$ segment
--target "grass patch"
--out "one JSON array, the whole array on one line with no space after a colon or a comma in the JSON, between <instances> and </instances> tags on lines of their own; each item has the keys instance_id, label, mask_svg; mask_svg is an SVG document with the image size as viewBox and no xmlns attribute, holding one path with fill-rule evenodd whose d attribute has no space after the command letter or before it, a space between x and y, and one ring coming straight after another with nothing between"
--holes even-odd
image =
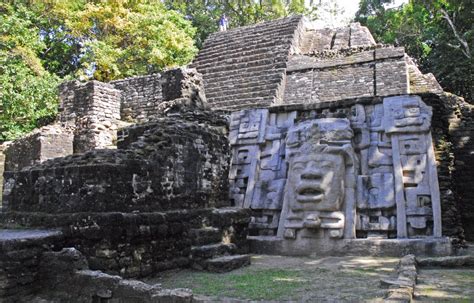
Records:
<instances>
[{"instance_id":1,"label":"grass patch","mask_svg":"<svg viewBox=\"0 0 474 303\"><path fill-rule=\"evenodd\" d=\"M296 291L308 285L309 282L300 271L279 269L263 269L263 270L241 273L234 273L220 274L200 272L194 272L173 281L168 281L162 284L163 287L182 288L188 288L192 289L194 293L209 296L213 296L243 298L253 300L262 300L260 299L271 300L281 299L284 297L293 298L297 295Z\"/></svg>"}]
</instances>

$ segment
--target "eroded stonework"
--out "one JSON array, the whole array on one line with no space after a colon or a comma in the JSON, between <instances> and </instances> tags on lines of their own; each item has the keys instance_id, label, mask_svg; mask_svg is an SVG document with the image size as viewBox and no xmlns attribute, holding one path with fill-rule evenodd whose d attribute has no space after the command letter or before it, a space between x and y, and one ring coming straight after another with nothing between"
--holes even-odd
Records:
<instances>
[{"instance_id":1,"label":"eroded stonework","mask_svg":"<svg viewBox=\"0 0 474 303\"><path fill-rule=\"evenodd\" d=\"M230 139L233 153L230 178L230 195L235 205L252 209L254 214L250 228L253 235L276 235L288 240L305 238L326 239L381 238L413 238L433 236L441 237L441 215L438 182L430 130L432 111L419 97L407 95L374 100L371 104L354 104L350 107L341 107L336 110L327 109L317 110L279 108L245 110L232 114Z\"/></svg>"},{"instance_id":2,"label":"eroded stonework","mask_svg":"<svg viewBox=\"0 0 474 303\"><path fill-rule=\"evenodd\" d=\"M286 159L289 163L288 177L285 192L284 204L278 234L288 239L295 239L298 235L304 237L324 238L322 237L339 238L344 236L345 218L345 213L342 205L348 206L349 217L354 203L354 183L353 179L354 171L353 167L355 155L350 144L353 135L348 119L325 118L302 122L290 128L286 141ZM347 237L353 237L352 230L347 230Z\"/></svg>"}]
</instances>

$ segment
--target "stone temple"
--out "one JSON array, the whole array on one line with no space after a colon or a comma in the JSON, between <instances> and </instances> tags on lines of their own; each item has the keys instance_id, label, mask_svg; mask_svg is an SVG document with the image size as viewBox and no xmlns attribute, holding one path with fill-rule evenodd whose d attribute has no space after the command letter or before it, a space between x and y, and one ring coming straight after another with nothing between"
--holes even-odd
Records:
<instances>
[{"instance_id":1,"label":"stone temple","mask_svg":"<svg viewBox=\"0 0 474 303\"><path fill-rule=\"evenodd\" d=\"M109 82L66 82L59 88L60 112L56 122L10 144L5 151L2 210L1 214L0 295L6 302L17 302L48 290L51 299L64 300L73 295L80 302L128 302L127 298L140 298L141 302L199 302L188 290L156 288L127 278L145 277L167 269L188 267L219 272L231 270L250 263L249 253L328 256L354 255L401 256L409 253L428 256L454 255L467 239L474 240L474 183L473 106L456 96L444 92L431 74L422 74L403 48L376 44L369 31L356 23L337 29L315 29L303 17L296 16L212 34L190 66L157 74Z\"/></svg>"}]
</instances>

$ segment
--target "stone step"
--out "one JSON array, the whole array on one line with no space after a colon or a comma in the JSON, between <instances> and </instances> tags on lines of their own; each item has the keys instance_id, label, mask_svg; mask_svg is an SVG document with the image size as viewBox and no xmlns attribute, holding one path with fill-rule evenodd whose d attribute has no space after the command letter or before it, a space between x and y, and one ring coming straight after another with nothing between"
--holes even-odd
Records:
<instances>
[{"instance_id":1,"label":"stone step","mask_svg":"<svg viewBox=\"0 0 474 303\"><path fill-rule=\"evenodd\" d=\"M217 243L215 244L204 245L198 246L193 246L191 249L191 253L192 259L196 260L203 259L207 259L211 258L225 255L229 255L235 253L237 249L236 245L232 243L227 244L221 243Z\"/></svg>"},{"instance_id":2,"label":"stone step","mask_svg":"<svg viewBox=\"0 0 474 303\"><path fill-rule=\"evenodd\" d=\"M250 265L251 261L250 255L244 254L246 255L238 255L226 256L209 259L204 261L204 267L207 271L220 273L224 272L228 272L241 267Z\"/></svg>"},{"instance_id":3,"label":"stone step","mask_svg":"<svg viewBox=\"0 0 474 303\"><path fill-rule=\"evenodd\" d=\"M259 97L261 98L245 99L229 100L225 102L223 102L213 103L213 109L218 110L227 110L234 111L246 108L254 108L265 107L269 105L273 102L273 99L269 97Z\"/></svg>"},{"instance_id":4,"label":"stone step","mask_svg":"<svg viewBox=\"0 0 474 303\"><path fill-rule=\"evenodd\" d=\"M273 37L279 37L287 35L293 35L298 25L299 20L296 20L296 22L276 23L271 24L267 23L253 28L248 28L234 29L224 32L220 32L213 34L211 34L204 44L204 49L209 48L213 48L228 43L232 43L234 44L246 42L256 42Z\"/></svg>"},{"instance_id":5,"label":"stone step","mask_svg":"<svg viewBox=\"0 0 474 303\"><path fill-rule=\"evenodd\" d=\"M235 79L217 82L213 82L209 83L206 92L206 96L208 96L208 91L215 93L227 91L231 89L244 89L251 88L253 89L256 85L257 82L258 86L276 85L280 83L275 81L274 77L268 77L268 75L264 76L257 76L255 77L250 77L246 79L241 79L244 81L236 81Z\"/></svg>"},{"instance_id":6,"label":"stone step","mask_svg":"<svg viewBox=\"0 0 474 303\"><path fill-rule=\"evenodd\" d=\"M225 32L217 32L210 35L206 42L209 46L213 46L217 43L221 43L230 39L234 40L241 39L247 36L258 36L262 35L276 32L281 31L285 29L291 29L297 26L297 22L273 22L273 24L269 23L263 24L258 24L253 27L243 27L229 30Z\"/></svg>"},{"instance_id":7,"label":"stone step","mask_svg":"<svg viewBox=\"0 0 474 303\"><path fill-rule=\"evenodd\" d=\"M207 245L211 243L214 243L222 241L222 230L212 227L206 227L204 228L196 229L192 229L190 230L190 234L192 241L192 245Z\"/></svg>"},{"instance_id":8,"label":"stone step","mask_svg":"<svg viewBox=\"0 0 474 303\"><path fill-rule=\"evenodd\" d=\"M212 59L217 61L217 59L222 60L225 58L237 57L243 54L241 53L259 50L274 51L278 50L280 51L284 51L289 48L290 43L292 38L289 36L282 36L284 37L273 38L272 40L255 42L236 45L233 47L229 47L226 43L225 46L211 48L209 49L204 48L198 55L196 59L197 63L207 59Z\"/></svg>"},{"instance_id":9,"label":"stone step","mask_svg":"<svg viewBox=\"0 0 474 303\"><path fill-rule=\"evenodd\" d=\"M286 60L287 56L286 54L272 54L268 53L270 54L262 55L248 56L243 58L247 58L248 60L243 59L238 57L225 60L219 64L216 64L212 66L209 65L205 66L201 65L197 66L202 73L212 73L218 71L227 70L225 71L238 70L244 68L256 66L278 64L276 63L284 64Z\"/></svg>"},{"instance_id":10,"label":"stone step","mask_svg":"<svg viewBox=\"0 0 474 303\"><path fill-rule=\"evenodd\" d=\"M239 44L250 41L255 43L257 41L261 38L261 40L284 36L294 34L297 27L297 23L289 23L287 24L280 24L272 26L262 27L257 30L250 30L246 29L241 31L235 30L228 31L223 33L217 33L213 35L208 38L205 43L203 49L212 48L228 43L235 44Z\"/></svg>"},{"instance_id":11,"label":"stone step","mask_svg":"<svg viewBox=\"0 0 474 303\"><path fill-rule=\"evenodd\" d=\"M217 54L213 56L209 56L208 58L200 58L194 62L194 67L201 68L217 67L223 65L238 63L246 63L252 61L258 61L257 59L261 60L267 58L274 59L274 61L285 61L288 55L289 47L286 46L290 43L284 43L287 45L267 47L263 48L262 47L248 50L234 50L229 53ZM249 60L242 59L244 57ZM255 53L249 54L251 52Z\"/></svg>"},{"instance_id":12,"label":"stone step","mask_svg":"<svg viewBox=\"0 0 474 303\"><path fill-rule=\"evenodd\" d=\"M260 79L266 78L270 78L275 76L282 77L285 70L284 68L280 68L276 65L265 66L260 66L243 69L239 71L235 71L230 74L226 71L213 73L214 74L207 74L203 73L205 77L206 84L211 83L230 81L235 81L241 77L245 81L249 81L249 79L256 77L260 77Z\"/></svg>"},{"instance_id":13,"label":"stone step","mask_svg":"<svg viewBox=\"0 0 474 303\"><path fill-rule=\"evenodd\" d=\"M249 93L244 92L236 94L231 95L227 95L224 93L212 98L207 98L211 101L208 101L213 104L217 104L231 100L235 102L237 100L245 100L249 99L253 100L256 98L263 98L265 97L273 94L274 90L270 89L265 89L267 90L261 90L254 92L247 92Z\"/></svg>"},{"instance_id":14,"label":"stone step","mask_svg":"<svg viewBox=\"0 0 474 303\"><path fill-rule=\"evenodd\" d=\"M229 98L232 98L232 96L240 95L250 93L258 93L262 91L268 92L270 90L276 89L279 83L275 81L272 81L266 84L259 85L259 83L246 83L241 85L239 84L236 86L232 87L216 88L208 91L211 91L205 95L208 98L220 97L218 96L224 95Z\"/></svg>"}]
</instances>

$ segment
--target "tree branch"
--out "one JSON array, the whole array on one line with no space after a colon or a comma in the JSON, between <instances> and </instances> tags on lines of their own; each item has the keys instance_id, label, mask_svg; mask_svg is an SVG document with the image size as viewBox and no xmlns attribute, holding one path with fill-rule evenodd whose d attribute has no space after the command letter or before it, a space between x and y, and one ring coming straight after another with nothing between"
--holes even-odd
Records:
<instances>
[{"instance_id":1,"label":"tree branch","mask_svg":"<svg viewBox=\"0 0 474 303\"><path fill-rule=\"evenodd\" d=\"M447 22L452 30L456 38L463 48L461 51L468 59L471 59L471 54L469 46L466 40L461 37L457 31L454 24L446 10L442 8L440 8L441 14L442 12L443 17Z\"/></svg>"}]
</instances>

